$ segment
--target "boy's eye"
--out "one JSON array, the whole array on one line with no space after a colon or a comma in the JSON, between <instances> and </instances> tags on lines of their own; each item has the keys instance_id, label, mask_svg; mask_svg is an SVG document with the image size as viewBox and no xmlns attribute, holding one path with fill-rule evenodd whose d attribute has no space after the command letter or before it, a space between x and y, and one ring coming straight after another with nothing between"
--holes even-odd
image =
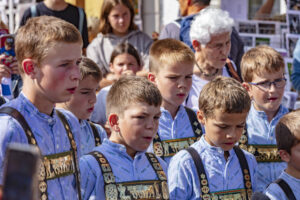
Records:
<instances>
[{"instance_id":1,"label":"boy's eye","mask_svg":"<svg viewBox=\"0 0 300 200\"><path fill-rule=\"evenodd\" d=\"M185 77L189 79L192 78L192 75L188 75L188 76Z\"/></svg>"},{"instance_id":2,"label":"boy's eye","mask_svg":"<svg viewBox=\"0 0 300 200\"><path fill-rule=\"evenodd\" d=\"M237 128L242 128L242 129L246 126L244 125L238 125Z\"/></svg>"},{"instance_id":3,"label":"boy's eye","mask_svg":"<svg viewBox=\"0 0 300 200\"><path fill-rule=\"evenodd\" d=\"M156 120L159 120L160 119L160 115L158 116L154 116L155 121Z\"/></svg>"},{"instance_id":4,"label":"boy's eye","mask_svg":"<svg viewBox=\"0 0 300 200\"><path fill-rule=\"evenodd\" d=\"M218 125L216 126L222 129L225 129L229 126L223 125Z\"/></svg>"},{"instance_id":5,"label":"boy's eye","mask_svg":"<svg viewBox=\"0 0 300 200\"><path fill-rule=\"evenodd\" d=\"M64 63L59 66L64 67L68 66L69 63Z\"/></svg>"}]
</instances>

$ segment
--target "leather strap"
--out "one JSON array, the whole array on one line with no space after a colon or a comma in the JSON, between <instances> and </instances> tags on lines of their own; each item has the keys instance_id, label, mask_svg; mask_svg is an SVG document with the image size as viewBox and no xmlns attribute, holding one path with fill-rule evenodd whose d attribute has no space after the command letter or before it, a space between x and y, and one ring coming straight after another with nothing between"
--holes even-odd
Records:
<instances>
[{"instance_id":1,"label":"leather strap","mask_svg":"<svg viewBox=\"0 0 300 200\"><path fill-rule=\"evenodd\" d=\"M284 192L288 199L291 200L296 200L296 199L293 192L287 183L282 179L278 179L274 182L277 183Z\"/></svg>"},{"instance_id":2,"label":"leather strap","mask_svg":"<svg viewBox=\"0 0 300 200\"><path fill-rule=\"evenodd\" d=\"M247 194L247 199L249 199L250 200L252 195L252 188L250 172L247 160L243 152L238 146L234 146L233 148L238 158L239 162L243 175L244 186L246 190Z\"/></svg>"},{"instance_id":3,"label":"leather strap","mask_svg":"<svg viewBox=\"0 0 300 200\"><path fill-rule=\"evenodd\" d=\"M233 64L232 64L230 59L228 58L227 57L225 66L227 70L231 77L242 83L242 79L241 79L236 71L233 66Z\"/></svg>"},{"instance_id":4,"label":"leather strap","mask_svg":"<svg viewBox=\"0 0 300 200\"><path fill-rule=\"evenodd\" d=\"M5 101L4 97L0 96L0 106L6 103L6 99Z\"/></svg>"},{"instance_id":5,"label":"leather strap","mask_svg":"<svg viewBox=\"0 0 300 200\"><path fill-rule=\"evenodd\" d=\"M82 199L81 195L80 180L80 175L78 159L77 151L77 147L72 134L70 126L65 116L58 110L56 110L56 112L58 116L62 122L66 131L67 135L69 139L70 145L73 152L73 157L75 165L75 174L76 186L78 194L78 199L80 200Z\"/></svg>"},{"instance_id":6,"label":"leather strap","mask_svg":"<svg viewBox=\"0 0 300 200\"><path fill-rule=\"evenodd\" d=\"M98 131L94 123L93 123L89 121L88 122L90 125L92 129L93 134L95 142L95 146L100 146L101 144L101 139Z\"/></svg>"}]
</instances>

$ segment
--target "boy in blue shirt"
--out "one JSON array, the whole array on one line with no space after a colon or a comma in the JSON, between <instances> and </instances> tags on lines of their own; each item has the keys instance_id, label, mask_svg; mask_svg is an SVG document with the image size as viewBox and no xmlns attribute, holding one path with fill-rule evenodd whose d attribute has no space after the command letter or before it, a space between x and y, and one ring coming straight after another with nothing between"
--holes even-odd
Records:
<instances>
[{"instance_id":1,"label":"boy in blue shirt","mask_svg":"<svg viewBox=\"0 0 300 200\"><path fill-rule=\"evenodd\" d=\"M193 70L195 63L195 59L194 54L188 46L178 40L170 39L163 39L155 42L151 47L149 65L150 71L148 75L149 80L156 84L162 95L162 105L161 109L162 115L159 122L159 127L157 135L154 139L153 144L153 148L151 147L156 155L162 157L169 164L171 157L181 150L187 148L199 139L202 134L202 130L194 111L181 105L185 100L190 90L192 83Z\"/></svg>"},{"instance_id":2,"label":"boy in blue shirt","mask_svg":"<svg viewBox=\"0 0 300 200\"><path fill-rule=\"evenodd\" d=\"M95 146L99 146L107 136L105 130L101 126L88 121L94 109L94 106L96 102L96 93L99 89L99 83L102 78L101 72L97 64L89 58L83 57L79 65L80 70L81 74L81 79L77 88L74 94L69 101L64 103L60 103L58 106L70 111L76 116L79 121L81 129L80 139L81 143L81 151L82 155L89 153Z\"/></svg>"},{"instance_id":3,"label":"boy in blue shirt","mask_svg":"<svg viewBox=\"0 0 300 200\"><path fill-rule=\"evenodd\" d=\"M9 143L27 143L38 147L42 156L42 164L39 173L39 187L41 199L80 199L80 187L78 158L80 155L80 141L79 137L80 129L78 121L73 114L67 111L58 111L54 108L56 103L68 101L71 97L78 85L80 77L79 65L81 58L82 41L80 33L73 25L69 23L54 17L43 16L30 19L24 26L19 29L16 38L15 49L20 73L24 83L22 93L15 99L7 103L1 108L0 121L0 184L3 184L3 169L5 153L7 147Z\"/></svg>"},{"instance_id":4,"label":"boy in blue shirt","mask_svg":"<svg viewBox=\"0 0 300 200\"><path fill-rule=\"evenodd\" d=\"M145 153L157 132L160 114L160 107L162 99L158 89L152 83L141 77L128 76L120 79L112 85L107 97L107 110L108 122L112 132L109 139L104 139L103 144L95 148L93 152L80 158L80 163L82 191L83 199L168 199L169 197L165 172L167 167L163 160L157 157L152 153Z\"/></svg>"},{"instance_id":5,"label":"boy in blue shirt","mask_svg":"<svg viewBox=\"0 0 300 200\"><path fill-rule=\"evenodd\" d=\"M258 163L258 190L262 191L272 182L276 180L286 166L286 163L282 162L277 152L275 132L275 126L281 117L289 111L281 105L286 80L284 76L284 63L283 59L279 53L270 47L266 46L258 46L247 51L242 59L241 66L242 76L244 81L243 85L247 90L252 100L252 103L246 123L246 128L240 141L240 147L255 155Z\"/></svg>"},{"instance_id":6,"label":"boy in blue shirt","mask_svg":"<svg viewBox=\"0 0 300 200\"><path fill-rule=\"evenodd\" d=\"M239 82L231 78L223 77L219 76L204 86L199 98L199 110L197 114L198 119L205 128L205 133L200 140L195 143L189 148L178 153L171 159L168 170L168 182L170 194L170 199L192 200L207 199L251 199L252 191L256 189L256 180L255 182L257 164L253 155L235 146L242 134L245 124L246 119L250 106L250 98L246 91Z\"/></svg>"},{"instance_id":7,"label":"boy in blue shirt","mask_svg":"<svg viewBox=\"0 0 300 200\"><path fill-rule=\"evenodd\" d=\"M276 127L276 137L279 154L282 160L287 163L287 167L281 174L277 180L273 183L271 183L265 191L266 195L270 197L273 200L290 200L294 198L294 200L300 200L300 192L299 188L300 184L300 111L298 110L285 115L281 118Z\"/></svg>"}]
</instances>

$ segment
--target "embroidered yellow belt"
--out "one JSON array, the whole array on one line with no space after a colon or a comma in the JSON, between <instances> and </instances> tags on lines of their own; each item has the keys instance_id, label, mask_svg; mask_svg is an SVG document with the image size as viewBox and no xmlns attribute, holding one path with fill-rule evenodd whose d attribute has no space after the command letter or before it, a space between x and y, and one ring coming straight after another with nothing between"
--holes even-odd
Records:
<instances>
[{"instance_id":1,"label":"embroidered yellow belt","mask_svg":"<svg viewBox=\"0 0 300 200\"><path fill-rule=\"evenodd\" d=\"M248 140L247 133L245 130L244 132L240 139L239 143L239 147L249 152L254 155L258 163L259 162L282 162L282 161L279 155L278 150L276 145L256 145L248 144Z\"/></svg>"},{"instance_id":2,"label":"embroidered yellow belt","mask_svg":"<svg viewBox=\"0 0 300 200\"><path fill-rule=\"evenodd\" d=\"M197 117L194 111L186 107L185 106L185 110L189 118L190 123L194 133L194 137L181 138L177 139L165 140L161 141L159 134L157 133L153 140L153 150L154 154L163 158L167 157L171 157L173 156L181 150L186 149L191 145L200 139L203 133L202 134L202 129L200 124L197 119Z\"/></svg>"},{"instance_id":3,"label":"embroidered yellow belt","mask_svg":"<svg viewBox=\"0 0 300 200\"><path fill-rule=\"evenodd\" d=\"M169 199L169 194L166 176L160 164L155 155L150 153L146 153L147 158L155 172L159 180L134 181L132 182L126 182L116 183L114 173L113 175L112 169L110 165L105 157L102 153L94 151L90 153L97 161L102 172L104 183L104 187L105 195L107 200L129 200L134 199L138 200L145 199Z\"/></svg>"},{"instance_id":4,"label":"embroidered yellow belt","mask_svg":"<svg viewBox=\"0 0 300 200\"><path fill-rule=\"evenodd\" d=\"M235 189L237 190L233 190L221 191L212 193L204 195L202 197L203 200L247 200L247 194L245 189Z\"/></svg>"},{"instance_id":5,"label":"embroidered yellow belt","mask_svg":"<svg viewBox=\"0 0 300 200\"><path fill-rule=\"evenodd\" d=\"M187 138L184 138L168 140L160 141L155 141L153 144L153 148L154 152L157 156L164 157L169 157L173 156L178 152L181 150L186 149L191 145L200 139L200 137L191 137Z\"/></svg>"}]
</instances>

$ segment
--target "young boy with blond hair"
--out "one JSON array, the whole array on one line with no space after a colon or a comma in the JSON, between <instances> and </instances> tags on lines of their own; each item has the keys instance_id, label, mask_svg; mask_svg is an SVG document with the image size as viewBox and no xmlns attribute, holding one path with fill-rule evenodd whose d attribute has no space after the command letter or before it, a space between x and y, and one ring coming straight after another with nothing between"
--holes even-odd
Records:
<instances>
[{"instance_id":1,"label":"young boy with blond hair","mask_svg":"<svg viewBox=\"0 0 300 200\"><path fill-rule=\"evenodd\" d=\"M99 89L99 83L102 78L102 74L97 64L89 58L83 57L79 65L81 76L78 87L68 102L61 103L56 106L61 107L72 112L76 116L79 121L81 129L80 139L81 145L81 153L86 154L90 152L95 146L99 146L107 136L105 130L101 126L88 121L94 109L94 106L96 102L96 93Z\"/></svg>"},{"instance_id":2,"label":"young boy with blond hair","mask_svg":"<svg viewBox=\"0 0 300 200\"><path fill-rule=\"evenodd\" d=\"M170 194L170 199L190 200L209 199L251 199L252 191L256 189L256 169L257 163L253 155L235 146L242 134L245 125L246 119L251 103L249 96L246 91L239 82L231 78L219 76L204 86L199 98L199 110L197 114L198 119L205 128L205 133L199 140L186 150L182 150L171 159L168 170L168 182Z\"/></svg>"},{"instance_id":3,"label":"young boy with blond hair","mask_svg":"<svg viewBox=\"0 0 300 200\"><path fill-rule=\"evenodd\" d=\"M270 197L273 200L292 200L290 199L299 200L300 198L300 192L299 188L300 184L300 110L298 110L287 114L281 118L276 127L276 137L279 154L282 160L287 163L287 167L273 184L272 182L265 191L266 195Z\"/></svg>"},{"instance_id":4,"label":"young boy with blond hair","mask_svg":"<svg viewBox=\"0 0 300 200\"><path fill-rule=\"evenodd\" d=\"M286 165L280 158L277 152L275 132L275 126L279 120L288 110L281 105L286 80L284 76L284 63L283 59L279 53L270 47L266 46L257 46L244 54L241 64L242 77L244 81L243 85L247 90L252 100L252 103L246 123L246 128L240 141L240 147L255 155L258 163L258 190L263 191L267 185L276 180Z\"/></svg>"},{"instance_id":5,"label":"young boy with blond hair","mask_svg":"<svg viewBox=\"0 0 300 200\"><path fill-rule=\"evenodd\" d=\"M163 160L157 158L154 154L145 152L151 142L157 131L160 114L160 107L162 98L158 89L152 83L141 77L128 76L120 78L117 82L112 85L107 97L107 111L108 121L112 132L109 139L105 139L101 146L97 147L90 154L83 156L80 161L81 178L83 199L168 199L169 195L167 185L165 172L167 167Z\"/></svg>"},{"instance_id":6,"label":"young boy with blond hair","mask_svg":"<svg viewBox=\"0 0 300 200\"><path fill-rule=\"evenodd\" d=\"M39 172L39 187L41 199L81 199L80 188L78 157L81 155L79 138L80 130L78 120L68 111L59 111L55 109L55 104L61 102L69 101L78 86L80 76L79 65L81 58L82 40L79 31L71 24L55 17L43 16L30 19L26 24L19 29L16 38L15 49L20 72L23 80L23 88L21 94L15 99L1 107L0 112L0 184L3 184L3 171L5 152L9 143L27 143L38 147L42 156L42 163Z\"/></svg>"},{"instance_id":7,"label":"young boy with blond hair","mask_svg":"<svg viewBox=\"0 0 300 200\"><path fill-rule=\"evenodd\" d=\"M192 83L193 68L195 63L195 59L194 54L188 46L178 40L172 39L165 39L154 42L150 50L150 58L149 63L150 71L148 75L149 80L156 84L162 95L162 105L161 109L162 115L159 122L159 127L157 135L154 139L153 144L153 150L156 155L161 157L168 163L173 155L174 155L181 150L187 148L201 137L202 133L202 129L194 111L181 105L185 100L189 93Z\"/></svg>"}]
</instances>

